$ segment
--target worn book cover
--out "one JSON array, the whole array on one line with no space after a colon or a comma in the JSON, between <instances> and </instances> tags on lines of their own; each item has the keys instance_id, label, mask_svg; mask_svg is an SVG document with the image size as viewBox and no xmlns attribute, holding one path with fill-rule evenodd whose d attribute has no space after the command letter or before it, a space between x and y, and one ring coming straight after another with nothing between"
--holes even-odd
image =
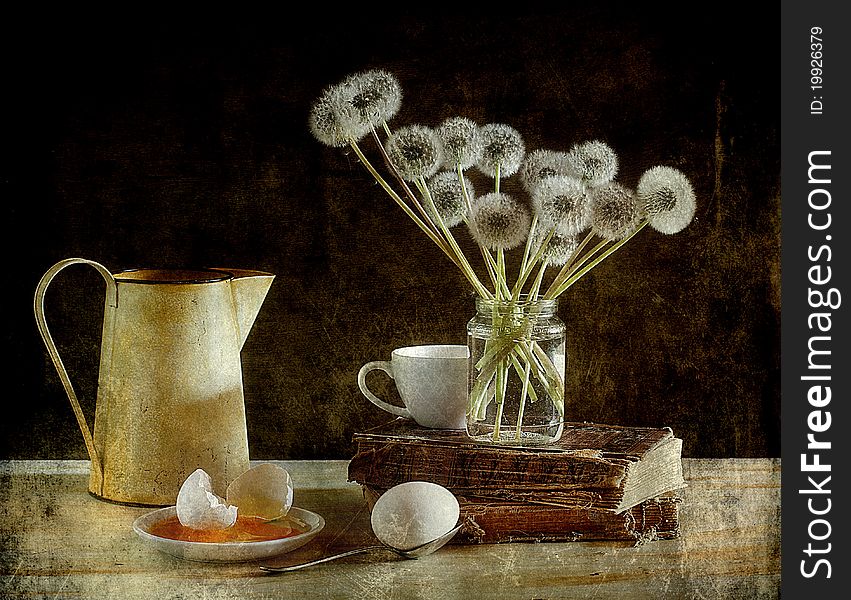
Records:
<instances>
[{"instance_id":1,"label":"worn book cover","mask_svg":"<svg viewBox=\"0 0 851 600\"><path fill-rule=\"evenodd\" d=\"M358 450L349 465L348 476L351 481L385 489L406 481L417 480L433 481L457 494L513 502L535 502L566 507L591 503L603 509L622 512L644 501L685 486L681 462L682 442L669 428L628 427L588 423L567 423L561 440L552 446L529 448L479 445L469 440L463 431L426 429L402 418L353 436Z\"/></svg>"},{"instance_id":2,"label":"worn book cover","mask_svg":"<svg viewBox=\"0 0 851 600\"><path fill-rule=\"evenodd\" d=\"M469 544L525 542L563 542L605 540L623 540L639 544L651 541L678 538L680 533L679 510L681 498L673 493L648 500L620 513L591 504L554 504L501 501L468 495L458 495L462 527L452 543ZM362 489L370 510L384 489L363 485Z\"/></svg>"}]
</instances>

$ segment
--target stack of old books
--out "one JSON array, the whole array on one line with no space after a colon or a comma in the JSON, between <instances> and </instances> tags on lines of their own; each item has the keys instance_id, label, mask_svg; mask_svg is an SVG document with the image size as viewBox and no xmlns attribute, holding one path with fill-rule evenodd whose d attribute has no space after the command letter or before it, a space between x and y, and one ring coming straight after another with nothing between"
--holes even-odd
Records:
<instances>
[{"instance_id":1,"label":"stack of old books","mask_svg":"<svg viewBox=\"0 0 851 600\"><path fill-rule=\"evenodd\" d=\"M358 450L348 466L348 479L361 485L370 508L378 497L390 487L408 481L431 481L450 489L460 501L462 526L455 543L489 543L532 541L628 540L638 543L660 539L671 539L679 536L679 490L685 487L681 461L682 441L668 428L638 428L585 423L567 423L561 441L544 448L499 447L475 444L461 431L425 429L403 418L353 436Z\"/></svg>"}]
</instances>

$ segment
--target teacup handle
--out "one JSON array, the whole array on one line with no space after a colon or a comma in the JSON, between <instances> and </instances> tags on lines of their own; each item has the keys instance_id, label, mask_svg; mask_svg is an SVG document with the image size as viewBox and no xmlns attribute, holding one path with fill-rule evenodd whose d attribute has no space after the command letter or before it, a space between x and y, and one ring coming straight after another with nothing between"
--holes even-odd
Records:
<instances>
[{"instance_id":1,"label":"teacup handle","mask_svg":"<svg viewBox=\"0 0 851 600\"><path fill-rule=\"evenodd\" d=\"M366 378L367 374L374 370L379 370L383 371L394 380L392 365L389 361L373 361L362 366L358 374L358 385L360 390L367 399L380 408L392 414L411 419L413 418L410 412L405 408L392 405L380 399L369 390L366 384Z\"/></svg>"}]
</instances>

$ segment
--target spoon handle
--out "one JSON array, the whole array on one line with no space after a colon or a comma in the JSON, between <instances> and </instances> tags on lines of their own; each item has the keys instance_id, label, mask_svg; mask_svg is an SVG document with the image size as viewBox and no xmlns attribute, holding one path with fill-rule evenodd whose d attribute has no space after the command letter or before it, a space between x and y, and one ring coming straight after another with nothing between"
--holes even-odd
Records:
<instances>
[{"instance_id":1,"label":"spoon handle","mask_svg":"<svg viewBox=\"0 0 851 600\"><path fill-rule=\"evenodd\" d=\"M264 571L272 573L279 573L295 571L304 568L346 557L380 549L387 550L387 547L375 545L377 546L371 546L359 548L342 553L325 557L312 561L300 564L282 567L273 567L262 565L259 568Z\"/></svg>"}]
</instances>

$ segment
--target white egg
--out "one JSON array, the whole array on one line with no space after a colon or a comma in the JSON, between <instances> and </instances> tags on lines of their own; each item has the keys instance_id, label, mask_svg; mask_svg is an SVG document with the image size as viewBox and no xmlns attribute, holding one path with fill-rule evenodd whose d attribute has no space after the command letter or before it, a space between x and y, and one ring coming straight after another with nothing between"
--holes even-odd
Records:
<instances>
[{"instance_id":1,"label":"white egg","mask_svg":"<svg viewBox=\"0 0 851 600\"><path fill-rule=\"evenodd\" d=\"M293 486L291 477L287 470L270 463L262 463L243 473L233 480L227 489L226 494L227 503L238 507L240 516L253 516L268 521L274 520L285 516L293 504Z\"/></svg>"},{"instance_id":2,"label":"white egg","mask_svg":"<svg viewBox=\"0 0 851 600\"><path fill-rule=\"evenodd\" d=\"M372 510L371 523L374 534L382 543L400 550L408 550L431 541L446 533L456 525L460 514L459 504L455 496L447 489L437 484L421 481L414 481L400 484L391 488L379 497Z\"/></svg>"},{"instance_id":3,"label":"white egg","mask_svg":"<svg viewBox=\"0 0 851 600\"><path fill-rule=\"evenodd\" d=\"M212 492L212 482L210 476L202 469L197 469L184 481L177 496L176 509L178 519L183 526L195 529L215 530L229 528L237 521L237 507L226 505L223 500Z\"/></svg>"}]
</instances>

